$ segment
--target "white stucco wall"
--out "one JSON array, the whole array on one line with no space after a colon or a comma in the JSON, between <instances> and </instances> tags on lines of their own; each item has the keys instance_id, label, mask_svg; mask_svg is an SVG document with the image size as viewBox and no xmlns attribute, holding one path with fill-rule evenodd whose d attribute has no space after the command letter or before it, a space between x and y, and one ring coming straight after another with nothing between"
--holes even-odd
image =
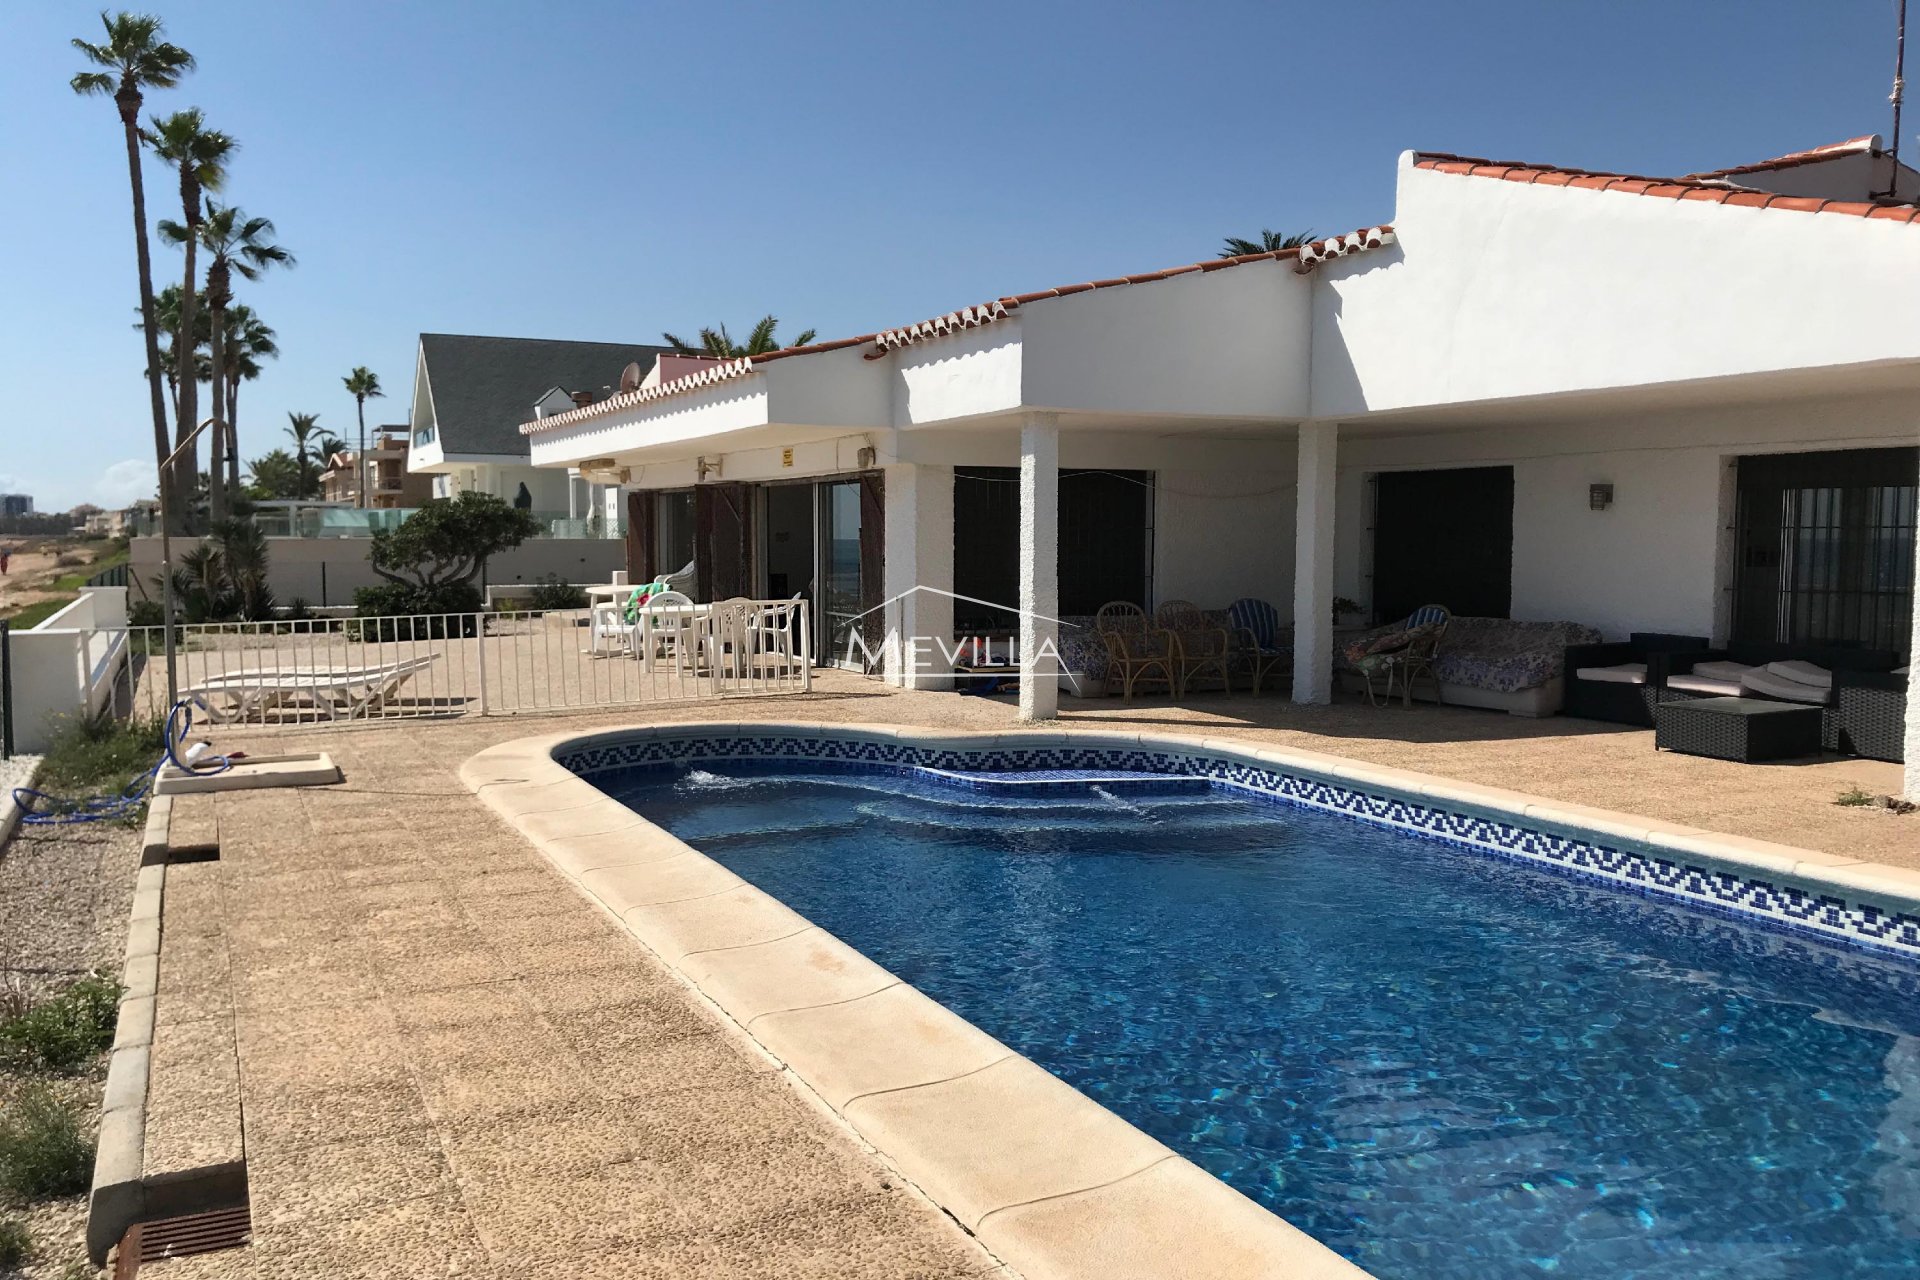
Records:
<instances>
[{"instance_id":1,"label":"white stucco wall","mask_svg":"<svg viewBox=\"0 0 1920 1280\"><path fill-rule=\"evenodd\" d=\"M1624 413L1616 420L1583 424L1518 424L1482 430L1438 431L1386 438L1342 437L1335 592L1370 604L1371 537L1366 477L1382 469L1506 465L1514 467L1514 552L1511 609L1515 618L1587 622L1616 639L1638 629L1724 637L1729 576L1726 529L1732 519L1725 476L1736 456L1828 448L1883 448L1920 444L1920 401L1899 394L1643 414ZM1588 509L1588 485L1613 483L1615 503L1605 512Z\"/></svg>"},{"instance_id":2,"label":"white stucco wall","mask_svg":"<svg viewBox=\"0 0 1920 1280\"><path fill-rule=\"evenodd\" d=\"M1025 404L1066 410L1291 418L1306 413L1312 286L1288 261L1266 261L1031 302L1020 308L1023 348L1021 397Z\"/></svg>"},{"instance_id":3,"label":"white stucco wall","mask_svg":"<svg viewBox=\"0 0 1920 1280\"><path fill-rule=\"evenodd\" d=\"M874 363L891 367L891 425L905 427L959 417L1017 409L1022 403L1022 327L1025 319L1017 315L985 326L895 350L885 359Z\"/></svg>"},{"instance_id":4,"label":"white stucco wall","mask_svg":"<svg viewBox=\"0 0 1920 1280\"><path fill-rule=\"evenodd\" d=\"M1256 597L1274 604L1285 616L1293 591L1294 479L1292 471L1207 471L1165 470L1157 473L1154 501L1154 590L1157 600L1186 599L1206 608L1222 608L1241 597Z\"/></svg>"},{"instance_id":5,"label":"white stucco wall","mask_svg":"<svg viewBox=\"0 0 1920 1280\"><path fill-rule=\"evenodd\" d=\"M1748 208L1577 188L1518 183L1417 169L1403 156L1395 212L1397 245L1326 265L1317 275L1311 401L1315 416L1693 380L1764 371L1920 359L1920 227L1841 214Z\"/></svg>"}]
</instances>

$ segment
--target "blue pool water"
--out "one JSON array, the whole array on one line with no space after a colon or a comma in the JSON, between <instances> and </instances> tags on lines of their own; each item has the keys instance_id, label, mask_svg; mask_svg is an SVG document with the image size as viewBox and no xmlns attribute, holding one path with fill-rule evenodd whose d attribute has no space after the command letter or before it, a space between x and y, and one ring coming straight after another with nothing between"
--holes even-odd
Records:
<instances>
[{"instance_id":1,"label":"blue pool water","mask_svg":"<svg viewBox=\"0 0 1920 1280\"><path fill-rule=\"evenodd\" d=\"M1008 1044L1385 1280L1920 1278L1920 1017L1912 969L1386 830L1217 790L1199 794L988 794L939 780L730 766L598 775L599 785Z\"/></svg>"}]
</instances>

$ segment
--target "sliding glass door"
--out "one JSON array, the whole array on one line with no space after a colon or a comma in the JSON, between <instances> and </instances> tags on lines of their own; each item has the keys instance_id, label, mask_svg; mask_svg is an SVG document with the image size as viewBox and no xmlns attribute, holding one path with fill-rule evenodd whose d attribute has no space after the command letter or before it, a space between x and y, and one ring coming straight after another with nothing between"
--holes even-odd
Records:
<instances>
[{"instance_id":1,"label":"sliding glass door","mask_svg":"<svg viewBox=\"0 0 1920 1280\"><path fill-rule=\"evenodd\" d=\"M849 635L862 609L863 592L861 544L861 486L858 480L826 482L820 485L821 528L818 608L821 614L822 658L829 663L845 663L848 659ZM854 664L859 665L863 656L857 644L853 649Z\"/></svg>"}]
</instances>

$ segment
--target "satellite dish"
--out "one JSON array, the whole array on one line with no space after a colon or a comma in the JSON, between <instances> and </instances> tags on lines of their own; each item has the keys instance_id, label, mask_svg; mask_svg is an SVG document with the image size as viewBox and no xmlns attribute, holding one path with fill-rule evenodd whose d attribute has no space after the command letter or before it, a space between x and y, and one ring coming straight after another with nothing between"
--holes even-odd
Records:
<instances>
[{"instance_id":1,"label":"satellite dish","mask_svg":"<svg viewBox=\"0 0 1920 1280\"><path fill-rule=\"evenodd\" d=\"M621 392L631 392L640 388L644 375L639 362L631 362L622 371L619 382L619 388Z\"/></svg>"}]
</instances>

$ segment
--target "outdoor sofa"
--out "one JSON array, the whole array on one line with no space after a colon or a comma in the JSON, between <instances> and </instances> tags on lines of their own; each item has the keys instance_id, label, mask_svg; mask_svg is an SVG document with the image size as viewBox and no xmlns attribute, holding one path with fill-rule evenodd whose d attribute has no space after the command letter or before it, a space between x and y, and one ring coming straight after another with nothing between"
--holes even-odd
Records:
<instances>
[{"instance_id":1,"label":"outdoor sofa","mask_svg":"<svg viewBox=\"0 0 1920 1280\"><path fill-rule=\"evenodd\" d=\"M1564 659L1569 646L1599 643L1602 635L1592 627L1568 621L1528 622L1494 618L1454 616L1432 660L1432 678L1415 684L1416 695L1448 704L1504 710L1512 714L1533 717L1556 714L1564 699ZM1342 648L1357 647L1404 626L1402 619L1345 639ZM1358 690L1362 679L1341 651L1335 659L1347 688Z\"/></svg>"},{"instance_id":2,"label":"outdoor sofa","mask_svg":"<svg viewBox=\"0 0 1920 1280\"><path fill-rule=\"evenodd\" d=\"M1571 645L1564 655L1565 687L1563 715L1647 727L1653 726L1652 708L1668 674L1667 656L1674 652L1695 652L1710 647L1707 637L1634 631L1625 642Z\"/></svg>"},{"instance_id":3,"label":"outdoor sofa","mask_svg":"<svg viewBox=\"0 0 1920 1280\"><path fill-rule=\"evenodd\" d=\"M1901 761L1907 669L1893 670L1902 659L1892 651L1857 648L1829 648L1780 644L1749 644L1668 654L1664 681L1657 696L1660 701L1730 696L1791 701L1823 708L1821 743L1824 749L1885 760Z\"/></svg>"}]
</instances>

